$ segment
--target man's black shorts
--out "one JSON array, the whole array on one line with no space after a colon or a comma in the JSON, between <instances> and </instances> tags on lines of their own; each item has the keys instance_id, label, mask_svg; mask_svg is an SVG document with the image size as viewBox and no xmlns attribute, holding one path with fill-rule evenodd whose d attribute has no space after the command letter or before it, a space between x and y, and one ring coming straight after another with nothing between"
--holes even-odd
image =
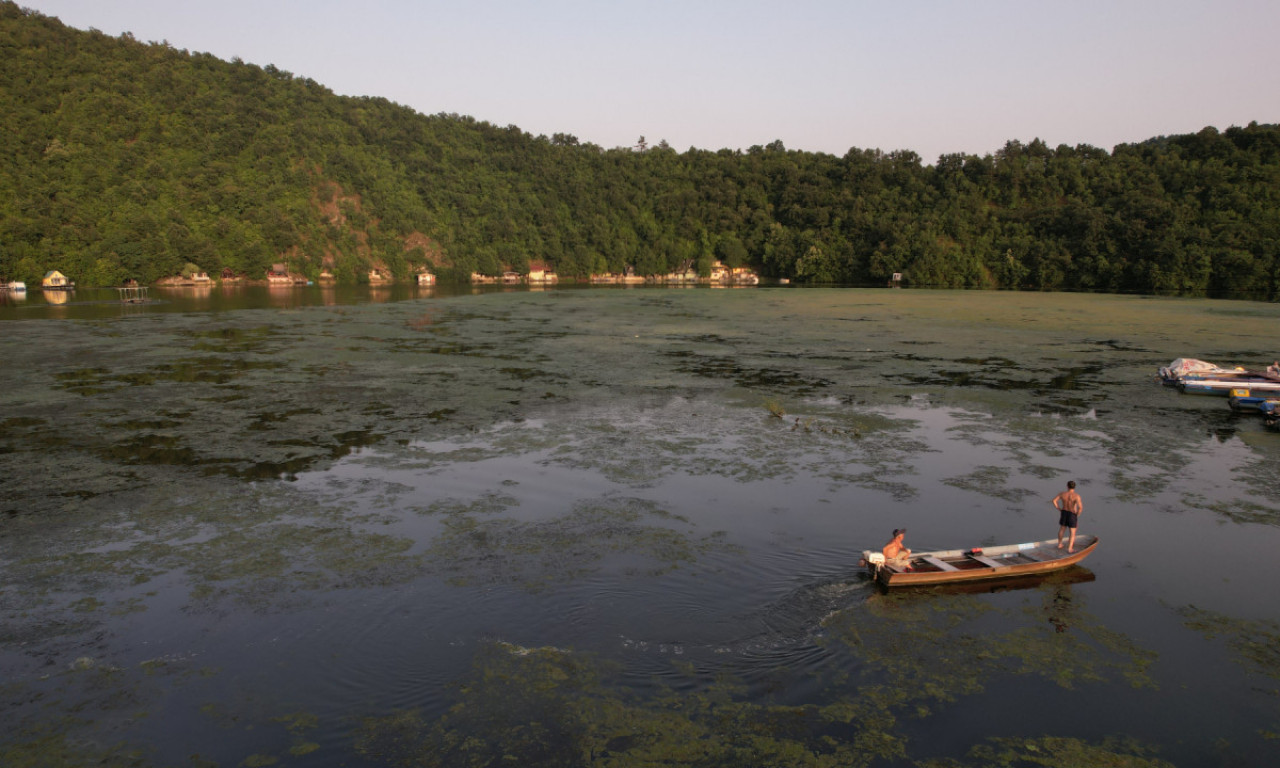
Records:
<instances>
[{"instance_id":1,"label":"man's black shorts","mask_svg":"<svg viewBox=\"0 0 1280 768\"><path fill-rule=\"evenodd\" d=\"M1065 510L1061 510L1059 524L1073 529L1078 527L1078 514Z\"/></svg>"}]
</instances>

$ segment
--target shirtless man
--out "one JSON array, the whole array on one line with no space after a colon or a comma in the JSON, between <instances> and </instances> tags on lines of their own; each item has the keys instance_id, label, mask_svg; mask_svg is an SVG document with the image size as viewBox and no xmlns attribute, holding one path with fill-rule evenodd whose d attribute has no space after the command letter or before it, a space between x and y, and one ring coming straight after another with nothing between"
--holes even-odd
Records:
<instances>
[{"instance_id":1,"label":"shirtless man","mask_svg":"<svg viewBox=\"0 0 1280 768\"><path fill-rule=\"evenodd\" d=\"M1075 490L1076 484L1074 480L1067 482L1068 489L1058 495L1052 500L1052 504L1060 513L1059 520L1060 528L1058 534L1058 548L1062 549L1064 535L1069 528L1070 532L1067 549L1069 553L1073 553L1079 517L1082 513L1083 507L1082 499Z\"/></svg>"},{"instance_id":2,"label":"shirtless man","mask_svg":"<svg viewBox=\"0 0 1280 768\"><path fill-rule=\"evenodd\" d=\"M902 544L907 529L894 529L892 538L884 547L882 551L885 557L887 565L891 565L904 570L909 568L911 551Z\"/></svg>"}]
</instances>

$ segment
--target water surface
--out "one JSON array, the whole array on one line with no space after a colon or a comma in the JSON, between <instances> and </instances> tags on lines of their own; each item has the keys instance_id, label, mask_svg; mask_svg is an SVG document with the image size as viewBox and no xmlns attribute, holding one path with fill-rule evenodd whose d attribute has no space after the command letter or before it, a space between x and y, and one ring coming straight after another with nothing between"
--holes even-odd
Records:
<instances>
[{"instance_id":1,"label":"water surface","mask_svg":"<svg viewBox=\"0 0 1280 768\"><path fill-rule=\"evenodd\" d=\"M253 288L238 297L172 296L157 305L1 306L0 519L0 763L191 765L543 764L548 765L1013 765L1023 758L1075 765L1269 765L1280 737L1280 561L1280 436L1214 398L1185 397L1154 382L1154 369L1180 355L1251 366L1274 360L1278 304L1087 295L831 289L487 291L473 295L292 292L288 301ZM1103 540L1082 569L996 588L879 592L856 569L857 556L903 526L914 549L955 548L1044 539L1057 534L1049 499L1075 478L1086 503L1081 529Z\"/></svg>"}]
</instances>

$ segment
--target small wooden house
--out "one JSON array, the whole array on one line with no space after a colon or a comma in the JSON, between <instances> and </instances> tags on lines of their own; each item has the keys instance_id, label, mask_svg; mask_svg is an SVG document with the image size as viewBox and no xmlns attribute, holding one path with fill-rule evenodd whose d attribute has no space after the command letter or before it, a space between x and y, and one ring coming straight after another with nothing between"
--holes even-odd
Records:
<instances>
[{"instance_id":1,"label":"small wooden house","mask_svg":"<svg viewBox=\"0 0 1280 768\"><path fill-rule=\"evenodd\" d=\"M42 280L42 288L46 290L65 290L73 287L74 285L64 274L56 270L51 270L45 274Z\"/></svg>"},{"instance_id":2,"label":"small wooden house","mask_svg":"<svg viewBox=\"0 0 1280 768\"><path fill-rule=\"evenodd\" d=\"M709 281L713 284L734 285L756 285L760 282L758 275L751 269L747 267L728 267L719 261L714 261L712 267Z\"/></svg>"},{"instance_id":3,"label":"small wooden house","mask_svg":"<svg viewBox=\"0 0 1280 768\"><path fill-rule=\"evenodd\" d=\"M542 269L531 269L528 275L528 282L531 284L549 284L558 282L558 275L553 271Z\"/></svg>"},{"instance_id":4,"label":"small wooden house","mask_svg":"<svg viewBox=\"0 0 1280 768\"><path fill-rule=\"evenodd\" d=\"M417 274L417 284L420 286L434 286L436 283L436 276L432 273L428 271L422 271Z\"/></svg>"},{"instance_id":5,"label":"small wooden house","mask_svg":"<svg viewBox=\"0 0 1280 768\"><path fill-rule=\"evenodd\" d=\"M267 274L267 281L271 284L291 284L293 281L288 273L287 266L282 263L277 263L272 265Z\"/></svg>"}]
</instances>

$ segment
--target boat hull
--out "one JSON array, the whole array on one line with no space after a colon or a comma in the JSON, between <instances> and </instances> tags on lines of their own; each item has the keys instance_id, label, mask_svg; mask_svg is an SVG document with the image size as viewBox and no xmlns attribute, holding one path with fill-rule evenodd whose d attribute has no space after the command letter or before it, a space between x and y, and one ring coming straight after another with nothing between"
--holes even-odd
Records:
<instances>
[{"instance_id":1,"label":"boat hull","mask_svg":"<svg viewBox=\"0 0 1280 768\"><path fill-rule=\"evenodd\" d=\"M1084 560L1096 549L1099 539L1095 536L1077 536L1076 549L1072 554L1057 548L1057 539L1036 542L985 548L978 550L959 550L913 553L910 570L901 570L892 565L868 566L873 578L886 587L917 586L990 580L1047 573L1067 568Z\"/></svg>"},{"instance_id":2,"label":"boat hull","mask_svg":"<svg viewBox=\"0 0 1280 768\"><path fill-rule=\"evenodd\" d=\"M1250 380L1207 380L1185 380L1178 385L1183 393L1190 394L1204 394L1224 396L1230 396L1234 390L1247 390L1252 397L1261 394L1280 393L1280 381L1270 379Z\"/></svg>"},{"instance_id":3,"label":"boat hull","mask_svg":"<svg viewBox=\"0 0 1280 768\"><path fill-rule=\"evenodd\" d=\"M1267 427L1271 429L1280 430L1280 402L1270 401L1260 406L1259 410L1264 415L1264 422Z\"/></svg>"},{"instance_id":4,"label":"boat hull","mask_svg":"<svg viewBox=\"0 0 1280 768\"><path fill-rule=\"evenodd\" d=\"M1280 393L1272 393L1268 395L1253 396L1251 395L1232 395L1229 399L1229 405L1232 410L1241 411L1263 411L1267 404L1280 402Z\"/></svg>"}]
</instances>

